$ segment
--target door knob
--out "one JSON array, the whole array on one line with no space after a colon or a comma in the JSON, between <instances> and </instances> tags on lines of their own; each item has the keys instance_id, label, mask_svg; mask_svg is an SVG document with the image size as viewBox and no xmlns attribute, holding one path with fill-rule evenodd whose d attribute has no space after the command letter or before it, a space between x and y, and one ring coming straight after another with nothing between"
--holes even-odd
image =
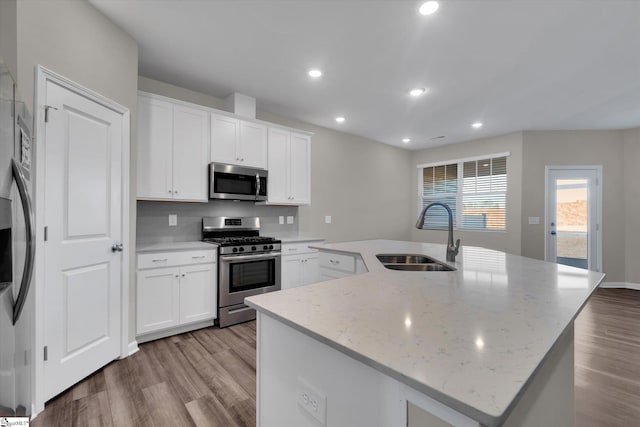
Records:
<instances>
[{"instance_id":1,"label":"door knob","mask_svg":"<svg viewBox=\"0 0 640 427\"><path fill-rule=\"evenodd\" d=\"M118 242L117 242L113 244L111 248L112 252L122 252L123 250L123 244Z\"/></svg>"}]
</instances>

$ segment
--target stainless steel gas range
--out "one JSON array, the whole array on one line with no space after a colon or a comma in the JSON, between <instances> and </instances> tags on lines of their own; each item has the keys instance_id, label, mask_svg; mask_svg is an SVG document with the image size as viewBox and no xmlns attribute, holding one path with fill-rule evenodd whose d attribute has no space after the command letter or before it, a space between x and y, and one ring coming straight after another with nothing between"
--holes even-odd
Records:
<instances>
[{"instance_id":1,"label":"stainless steel gas range","mask_svg":"<svg viewBox=\"0 0 640 427\"><path fill-rule=\"evenodd\" d=\"M255 311L244 304L244 297L275 291L281 289L281 242L275 238L260 236L260 221L258 217L203 217L202 224L202 231L203 241L218 245L218 321L220 327L226 327L238 323L256 319Z\"/></svg>"}]
</instances>

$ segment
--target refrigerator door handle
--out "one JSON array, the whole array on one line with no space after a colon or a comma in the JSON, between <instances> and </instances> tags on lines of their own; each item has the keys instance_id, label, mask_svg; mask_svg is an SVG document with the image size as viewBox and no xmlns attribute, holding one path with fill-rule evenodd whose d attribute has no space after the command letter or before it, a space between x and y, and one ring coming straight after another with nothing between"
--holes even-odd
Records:
<instances>
[{"instance_id":1,"label":"refrigerator door handle","mask_svg":"<svg viewBox=\"0 0 640 427\"><path fill-rule=\"evenodd\" d=\"M12 170L21 200L22 207L24 215L26 236L26 252L23 276L16 301L13 308L13 323L16 324L21 314L29 289L34 266L35 256L34 231L35 233L33 210L30 196L28 192L26 179L21 168L13 158L12 160Z\"/></svg>"}]
</instances>

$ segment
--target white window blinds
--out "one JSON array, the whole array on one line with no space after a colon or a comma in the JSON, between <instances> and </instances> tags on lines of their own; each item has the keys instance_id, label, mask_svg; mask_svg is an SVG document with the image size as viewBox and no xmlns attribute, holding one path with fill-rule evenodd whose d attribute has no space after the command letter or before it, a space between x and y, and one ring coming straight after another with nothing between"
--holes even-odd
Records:
<instances>
[{"instance_id":1,"label":"white window blinds","mask_svg":"<svg viewBox=\"0 0 640 427\"><path fill-rule=\"evenodd\" d=\"M445 164L429 165L422 165L421 208L433 202L439 202L446 203L452 210L454 218L454 226L460 229L481 230L506 230L507 159L507 153L495 157L489 156L483 159L465 159ZM447 227L448 222L446 209L436 206L428 211L422 228L440 229Z\"/></svg>"}]
</instances>

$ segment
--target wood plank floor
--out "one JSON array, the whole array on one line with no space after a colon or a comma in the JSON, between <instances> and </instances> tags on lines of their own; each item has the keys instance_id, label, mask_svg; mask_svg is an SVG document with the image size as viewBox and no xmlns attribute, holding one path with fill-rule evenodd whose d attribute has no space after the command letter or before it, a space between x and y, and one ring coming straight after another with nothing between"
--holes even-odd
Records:
<instances>
[{"instance_id":1,"label":"wood plank floor","mask_svg":"<svg viewBox=\"0 0 640 427\"><path fill-rule=\"evenodd\" d=\"M52 400L31 425L35 427L65 426L255 426L255 323L251 322L224 329L208 328L140 345L140 351L129 358L113 362ZM640 425L640 291L602 289L597 291L576 321L576 426L632 427Z\"/></svg>"}]
</instances>

